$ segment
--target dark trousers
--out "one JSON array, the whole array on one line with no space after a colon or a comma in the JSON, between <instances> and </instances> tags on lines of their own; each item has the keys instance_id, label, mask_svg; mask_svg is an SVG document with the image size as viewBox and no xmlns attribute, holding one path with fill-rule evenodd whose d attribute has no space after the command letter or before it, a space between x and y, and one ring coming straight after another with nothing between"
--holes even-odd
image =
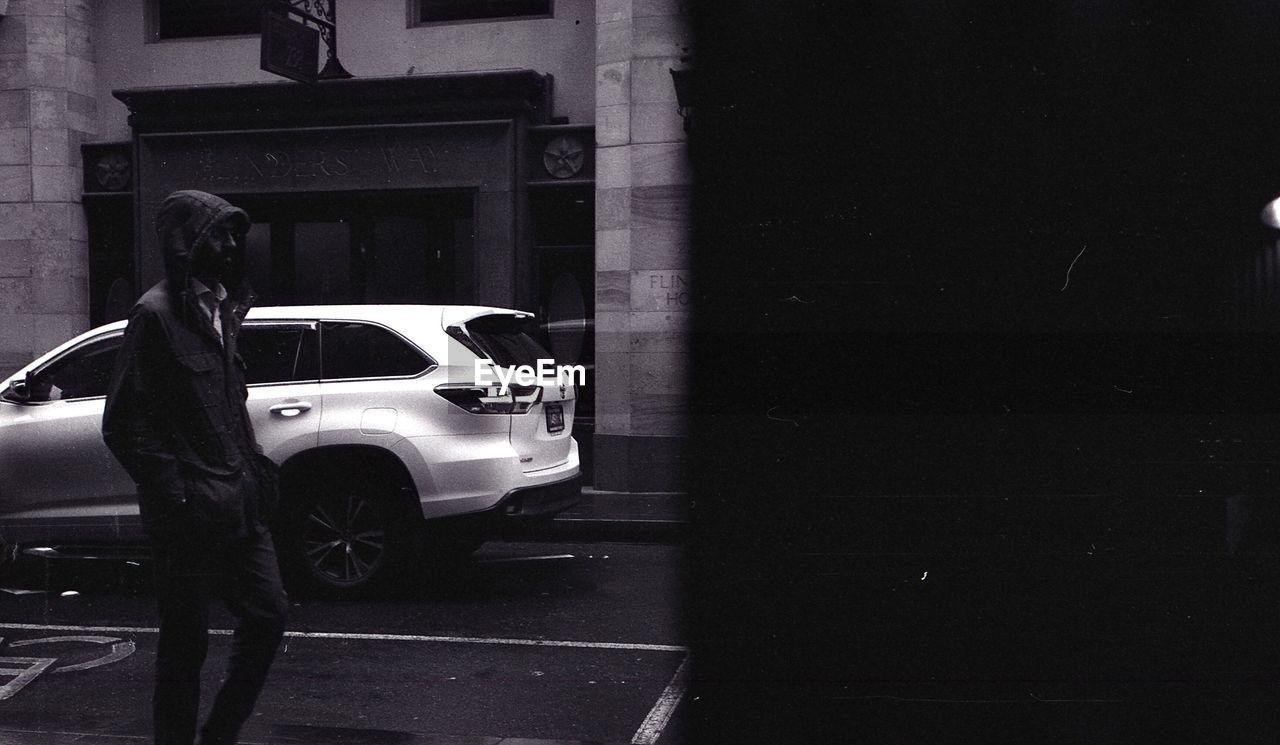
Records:
<instances>
[{"instance_id":1,"label":"dark trousers","mask_svg":"<svg viewBox=\"0 0 1280 745\"><path fill-rule=\"evenodd\" d=\"M254 708L284 631L288 607L270 534L262 528L245 540L219 543L196 539L155 545L156 590L160 619L154 698L155 745L193 745L199 706L201 669L207 653L210 603L219 597L238 620L226 675L200 735L203 745L235 744L239 730Z\"/></svg>"}]
</instances>

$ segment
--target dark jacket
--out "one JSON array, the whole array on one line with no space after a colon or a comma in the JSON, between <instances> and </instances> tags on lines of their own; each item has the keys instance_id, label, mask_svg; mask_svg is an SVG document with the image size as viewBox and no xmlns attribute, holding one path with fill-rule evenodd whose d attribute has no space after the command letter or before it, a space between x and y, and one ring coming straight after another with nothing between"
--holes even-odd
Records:
<instances>
[{"instance_id":1,"label":"dark jacket","mask_svg":"<svg viewBox=\"0 0 1280 745\"><path fill-rule=\"evenodd\" d=\"M232 220L241 235L248 226L248 215L220 198L199 191L181 191L166 198L157 217L157 230L164 255L166 278L147 291L132 308L105 405L101 432L107 445L137 484L143 526L154 540L229 539L240 537L267 521L274 506L274 466L260 452L245 405L247 394L243 363L236 351L239 327L249 307L251 295L231 277L225 279L230 295L220 307L223 335L220 343L191 288L189 270L193 249L217 221Z\"/></svg>"}]
</instances>

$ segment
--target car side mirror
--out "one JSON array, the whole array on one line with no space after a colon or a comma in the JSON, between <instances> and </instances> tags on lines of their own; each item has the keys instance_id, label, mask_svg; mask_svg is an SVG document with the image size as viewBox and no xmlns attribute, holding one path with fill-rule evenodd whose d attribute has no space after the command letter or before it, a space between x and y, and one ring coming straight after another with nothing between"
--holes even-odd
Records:
<instances>
[{"instance_id":1,"label":"car side mirror","mask_svg":"<svg viewBox=\"0 0 1280 745\"><path fill-rule=\"evenodd\" d=\"M11 396L16 400L25 402L30 400L32 385L32 373L28 371L23 380L14 381L11 386Z\"/></svg>"}]
</instances>

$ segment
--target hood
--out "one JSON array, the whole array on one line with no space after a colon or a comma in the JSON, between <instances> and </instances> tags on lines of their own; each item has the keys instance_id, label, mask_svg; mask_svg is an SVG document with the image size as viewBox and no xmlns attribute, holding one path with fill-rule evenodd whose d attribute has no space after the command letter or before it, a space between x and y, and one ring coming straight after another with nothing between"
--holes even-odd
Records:
<instances>
[{"instance_id":1,"label":"hood","mask_svg":"<svg viewBox=\"0 0 1280 745\"><path fill-rule=\"evenodd\" d=\"M250 292L243 282L244 248L244 236L251 224L247 213L218 196L197 190L183 190L174 192L165 198L156 217L156 229L163 254L165 273L175 300L181 309L187 306L191 261L195 246L205 237L213 225L225 219L232 221L237 238L237 249L232 258L232 266L223 282L234 301L246 309L250 300Z\"/></svg>"}]
</instances>

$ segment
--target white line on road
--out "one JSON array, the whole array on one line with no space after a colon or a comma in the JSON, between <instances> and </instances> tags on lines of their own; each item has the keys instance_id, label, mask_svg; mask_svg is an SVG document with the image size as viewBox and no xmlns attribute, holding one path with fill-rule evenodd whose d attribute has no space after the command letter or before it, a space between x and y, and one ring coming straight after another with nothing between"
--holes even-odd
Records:
<instances>
[{"instance_id":1,"label":"white line on road","mask_svg":"<svg viewBox=\"0 0 1280 745\"><path fill-rule=\"evenodd\" d=\"M49 672L55 673L86 670L120 661L128 657L136 651L136 647L133 642L111 637L76 635L78 636L65 636L49 637L12 641L9 646L16 647L63 642L78 642L102 644L112 644L112 650L108 654L96 659L81 663L61 666L53 669Z\"/></svg>"},{"instance_id":2,"label":"white line on road","mask_svg":"<svg viewBox=\"0 0 1280 745\"><path fill-rule=\"evenodd\" d=\"M476 559L474 563L488 565L497 564L516 563L553 560L573 559L578 557L572 554L561 554L559 555L547 555L487 558Z\"/></svg>"},{"instance_id":3,"label":"white line on road","mask_svg":"<svg viewBox=\"0 0 1280 745\"><path fill-rule=\"evenodd\" d=\"M56 658L6 657L5 661L14 665L22 665L22 667L6 667L0 670L0 675L11 675L16 676L0 687L0 701L10 698L32 681L51 665L56 662Z\"/></svg>"},{"instance_id":4,"label":"white line on road","mask_svg":"<svg viewBox=\"0 0 1280 745\"><path fill-rule=\"evenodd\" d=\"M86 740L91 737L93 738L148 741L153 739L149 736L89 733L71 731L14 729L0 727L0 734L30 734L42 737L47 740L49 735L65 736L80 740ZM242 740L241 744L248 745L257 741L250 741ZM8 739L3 742L9 743Z\"/></svg>"},{"instance_id":5,"label":"white line on road","mask_svg":"<svg viewBox=\"0 0 1280 745\"><path fill-rule=\"evenodd\" d=\"M681 652L686 654L669 683L631 740L631 745L652 745L656 743L686 691L686 670L689 660L687 647L677 645L640 644L524 639L354 633L286 631L285 637L345 640L396 641L503 645L637 651ZM158 633L158 628L146 627L51 625L0 623L0 628L44 631L102 632L151 634ZM0 670L0 674L19 674L21 678L33 677L56 660L50 659L38 670ZM6 688L13 687L11 694L22 686L11 680L9 686L0 687L0 700ZM24 658L7 658L9 662L30 664L37 660ZM216 635L232 635L232 630L213 629L208 633Z\"/></svg>"},{"instance_id":6,"label":"white line on road","mask_svg":"<svg viewBox=\"0 0 1280 745\"><path fill-rule=\"evenodd\" d=\"M677 669L672 679L631 740L631 745L651 745L657 741L686 691L685 673L689 660L687 655Z\"/></svg>"},{"instance_id":7,"label":"white line on road","mask_svg":"<svg viewBox=\"0 0 1280 745\"><path fill-rule=\"evenodd\" d=\"M47 742L50 736L58 736L72 739L66 740L60 740L57 742L98 742L108 739L126 741L152 742L152 736L122 734L88 733L76 731L16 729L0 726L0 735L10 734L35 735L39 738L38 742ZM238 744L243 745L271 745L268 741L239 739ZM10 745L19 741L0 738L0 742Z\"/></svg>"},{"instance_id":8,"label":"white line on road","mask_svg":"<svg viewBox=\"0 0 1280 745\"><path fill-rule=\"evenodd\" d=\"M384 634L287 631L285 637L345 640L427 642L527 646L614 650L672 652L688 652L688 647L676 645L523 639ZM59 625L16 624L0 622L0 628L26 630L131 633L158 633L158 628L139 627L85 626ZM225 629L212 629L209 633L215 635L231 635L234 631Z\"/></svg>"}]
</instances>

